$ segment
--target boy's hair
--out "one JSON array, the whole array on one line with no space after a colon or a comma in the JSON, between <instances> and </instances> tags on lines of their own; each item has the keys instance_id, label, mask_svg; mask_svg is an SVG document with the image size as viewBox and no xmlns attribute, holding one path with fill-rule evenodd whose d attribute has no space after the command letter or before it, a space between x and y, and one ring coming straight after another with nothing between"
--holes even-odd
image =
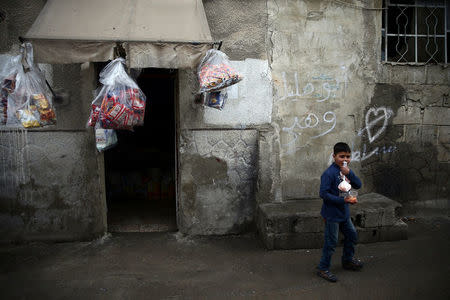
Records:
<instances>
[{"instance_id":1,"label":"boy's hair","mask_svg":"<svg viewBox=\"0 0 450 300\"><path fill-rule=\"evenodd\" d=\"M335 144L333 150L335 155L336 154L340 152L351 152L351 150L348 144L341 142L339 142Z\"/></svg>"}]
</instances>

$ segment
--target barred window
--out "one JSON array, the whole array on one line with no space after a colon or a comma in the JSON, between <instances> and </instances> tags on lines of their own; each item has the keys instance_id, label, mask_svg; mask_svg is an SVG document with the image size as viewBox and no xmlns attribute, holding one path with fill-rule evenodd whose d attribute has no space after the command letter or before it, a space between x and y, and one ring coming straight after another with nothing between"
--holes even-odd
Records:
<instances>
[{"instance_id":1,"label":"barred window","mask_svg":"<svg viewBox=\"0 0 450 300\"><path fill-rule=\"evenodd\" d=\"M382 37L382 61L388 62L405 63L448 63L450 59L450 0L383 0Z\"/></svg>"}]
</instances>

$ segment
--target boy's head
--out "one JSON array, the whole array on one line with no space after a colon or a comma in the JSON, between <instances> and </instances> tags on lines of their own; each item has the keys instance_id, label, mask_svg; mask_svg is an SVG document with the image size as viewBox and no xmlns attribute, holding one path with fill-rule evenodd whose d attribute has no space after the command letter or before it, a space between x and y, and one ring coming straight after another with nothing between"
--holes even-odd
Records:
<instances>
[{"instance_id":1,"label":"boy's head","mask_svg":"<svg viewBox=\"0 0 450 300\"><path fill-rule=\"evenodd\" d=\"M345 162L349 163L351 159L351 150L348 144L341 142L334 144L333 150L333 154L334 162L339 166L343 166L344 161Z\"/></svg>"}]
</instances>

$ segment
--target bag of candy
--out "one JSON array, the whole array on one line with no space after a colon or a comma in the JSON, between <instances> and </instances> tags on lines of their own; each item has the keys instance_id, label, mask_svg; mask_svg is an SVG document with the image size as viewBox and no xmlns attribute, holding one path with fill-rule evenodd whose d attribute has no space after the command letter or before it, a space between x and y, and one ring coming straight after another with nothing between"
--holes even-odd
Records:
<instances>
[{"instance_id":1,"label":"bag of candy","mask_svg":"<svg viewBox=\"0 0 450 300\"><path fill-rule=\"evenodd\" d=\"M21 64L17 71L15 79L15 87L12 91L13 79L7 84L12 92L8 95L8 99L7 120L6 124L14 126L20 125L26 128L39 127L56 124L56 116L52 101L52 95L46 83L44 75L33 60L33 49L31 43L24 43L21 49L22 54L21 59Z\"/></svg>"},{"instance_id":2,"label":"bag of candy","mask_svg":"<svg viewBox=\"0 0 450 300\"><path fill-rule=\"evenodd\" d=\"M14 92L15 87L15 83L16 77L19 67L21 67L20 60L21 56L0 55L0 125L5 125L7 122L7 116L8 98L10 94Z\"/></svg>"},{"instance_id":3,"label":"bag of candy","mask_svg":"<svg viewBox=\"0 0 450 300\"><path fill-rule=\"evenodd\" d=\"M198 68L198 75L200 88L199 93L207 92L216 91L232 85L237 83L244 78L232 67L227 55L219 50L209 49L202 60Z\"/></svg>"},{"instance_id":4,"label":"bag of candy","mask_svg":"<svg viewBox=\"0 0 450 300\"><path fill-rule=\"evenodd\" d=\"M98 123L102 129L122 129L133 130L133 126L142 126L144 123L146 101L146 97L133 79L128 74L125 69L125 60L122 58L117 58L109 63L99 74L99 80L103 85L101 89L95 98L92 103L91 112L88 122L88 126L94 126Z\"/></svg>"}]
</instances>

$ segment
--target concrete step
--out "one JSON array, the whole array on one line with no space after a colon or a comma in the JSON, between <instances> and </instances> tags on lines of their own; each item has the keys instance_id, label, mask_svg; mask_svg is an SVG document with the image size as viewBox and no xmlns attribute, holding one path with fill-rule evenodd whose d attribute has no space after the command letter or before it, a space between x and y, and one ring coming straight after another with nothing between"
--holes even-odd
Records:
<instances>
[{"instance_id":1,"label":"concrete step","mask_svg":"<svg viewBox=\"0 0 450 300\"><path fill-rule=\"evenodd\" d=\"M257 222L258 232L265 245L269 249L297 249L320 248L323 246L323 239L324 221L320 214L322 203L322 199L313 199L309 200L296 200L279 203L269 203L259 205L257 215ZM398 215L401 204L382 195L375 193L370 193L358 196L358 204L351 206L351 218L357 230L360 243L370 243L384 241L392 241L396 240L407 239L407 224L402 221Z\"/></svg>"}]
</instances>

